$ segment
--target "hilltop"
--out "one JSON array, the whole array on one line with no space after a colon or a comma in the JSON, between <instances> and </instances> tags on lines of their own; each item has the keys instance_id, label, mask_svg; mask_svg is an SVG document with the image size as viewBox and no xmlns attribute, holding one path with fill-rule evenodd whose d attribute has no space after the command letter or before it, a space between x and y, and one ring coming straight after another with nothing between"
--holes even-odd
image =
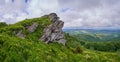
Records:
<instances>
[{"instance_id":1,"label":"hilltop","mask_svg":"<svg viewBox=\"0 0 120 62\"><path fill-rule=\"evenodd\" d=\"M104 52L92 50L87 49L82 46L81 45L78 39L76 39L76 37L68 35L70 34L64 33L61 35L65 35L61 38L67 41L66 42L65 45L61 43L57 42L57 40L59 37L58 38L54 38L56 42L52 43L50 42L46 44L44 41L44 40L39 39L45 34L44 30L45 28L49 29L48 28L52 23L54 26L54 22L51 22L49 15L44 15L44 16L37 18L30 19L26 19L17 23L9 25L7 25L3 23L4 26L0 25L0 62L118 62L120 61L120 57L117 52ZM33 27L35 28L28 28L30 27L34 26ZM60 24L61 29L62 24ZM59 31L60 30L56 31L59 32ZM60 32L62 32L61 30ZM52 33L54 33L53 31Z\"/></svg>"}]
</instances>

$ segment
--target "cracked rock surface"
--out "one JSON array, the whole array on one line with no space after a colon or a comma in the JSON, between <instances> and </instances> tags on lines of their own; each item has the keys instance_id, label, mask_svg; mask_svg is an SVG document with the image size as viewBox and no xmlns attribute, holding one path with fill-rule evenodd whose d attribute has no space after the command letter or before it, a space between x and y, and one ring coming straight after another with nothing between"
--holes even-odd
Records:
<instances>
[{"instance_id":1,"label":"cracked rock surface","mask_svg":"<svg viewBox=\"0 0 120 62\"><path fill-rule=\"evenodd\" d=\"M43 31L44 33L40 39L46 43L53 42L55 42L62 43L64 46L66 42L64 34L62 30L63 25L64 27L64 22L60 20L59 19L59 18L56 13L53 13L49 14L50 21L53 22L53 23L46 28L45 27Z\"/></svg>"}]
</instances>

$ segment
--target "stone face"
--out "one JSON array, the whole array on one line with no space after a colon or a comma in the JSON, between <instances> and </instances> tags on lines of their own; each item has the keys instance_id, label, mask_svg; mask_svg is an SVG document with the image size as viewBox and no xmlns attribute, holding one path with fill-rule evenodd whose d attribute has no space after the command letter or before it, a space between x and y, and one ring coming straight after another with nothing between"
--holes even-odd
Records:
<instances>
[{"instance_id":1,"label":"stone face","mask_svg":"<svg viewBox=\"0 0 120 62\"><path fill-rule=\"evenodd\" d=\"M37 27L38 27L38 23L33 23L32 25L28 27L28 29L30 32L34 32Z\"/></svg>"},{"instance_id":2,"label":"stone face","mask_svg":"<svg viewBox=\"0 0 120 62\"><path fill-rule=\"evenodd\" d=\"M40 39L46 43L53 42L55 42L62 43L64 46L66 42L64 34L62 30L63 25L64 27L64 22L58 19L60 18L56 15L58 14L52 13L49 15L49 17L51 21L52 22L54 23L50 25L42 31L45 33L43 35Z\"/></svg>"}]
</instances>

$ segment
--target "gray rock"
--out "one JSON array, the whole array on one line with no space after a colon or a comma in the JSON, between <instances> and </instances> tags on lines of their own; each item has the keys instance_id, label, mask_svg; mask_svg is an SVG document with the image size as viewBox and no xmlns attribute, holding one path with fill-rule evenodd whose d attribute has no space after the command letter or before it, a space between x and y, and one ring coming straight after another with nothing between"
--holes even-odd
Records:
<instances>
[{"instance_id":1,"label":"gray rock","mask_svg":"<svg viewBox=\"0 0 120 62\"><path fill-rule=\"evenodd\" d=\"M50 20L53 22L57 21L58 19L59 21L59 16L58 18L56 13L51 13L49 16Z\"/></svg>"},{"instance_id":2,"label":"gray rock","mask_svg":"<svg viewBox=\"0 0 120 62\"><path fill-rule=\"evenodd\" d=\"M26 35L22 34L22 30L18 32L17 35L19 37L23 39L25 39Z\"/></svg>"},{"instance_id":3,"label":"gray rock","mask_svg":"<svg viewBox=\"0 0 120 62\"><path fill-rule=\"evenodd\" d=\"M31 32L34 32L37 27L38 27L38 23L33 23L31 26L27 25L23 27ZM22 32L22 30L18 31L14 31L13 33L17 35L15 36L21 37L19 38L25 39L26 35L25 36Z\"/></svg>"},{"instance_id":4,"label":"gray rock","mask_svg":"<svg viewBox=\"0 0 120 62\"><path fill-rule=\"evenodd\" d=\"M37 27L38 27L38 23L33 23L32 25L28 27L28 29L30 32L34 32Z\"/></svg>"},{"instance_id":5,"label":"gray rock","mask_svg":"<svg viewBox=\"0 0 120 62\"><path fill-rule=\"evenodd\" d=\"M64 23L63 21L60 21L58 25L58 27L59 29L63 27Z\"/></svg>"},{"instance_id":6,"label":"gray rock","mask_svg":"<svg viewBox=\"0 0 120 62\"><path fill-rule=\"evenodd\" d=\"M61 39L58 41L57 42L62 44L65 45L66 41L65 39Z\"/></svg>"},{"instance_id":7,"label":"gray rock","mask_svg":"<svg viewBox=\"0 0 120 62\"><path fill-rule=\"evenodd\" d=\"M58 33L52 33L51 36L51 40L49 41L54 42L55 41L57 34Z\"/></svg>"},{"instance_id":8,"label":"gray rock","mask_svg":"<svg viewBox=\"0 0 120 62\"><path fill-rule=\"evenodd\" d=\"M66 42L64 34L62 30L63 25L64 27L64 22L58 19L60 18L58 17L57 16L55 13L51 13L49 16L49 17L51 21L52 22L54 23L50 25L42 31L44 32L43 36L39 39L41 40L45 42L45 43L54 42L62 43L64 46Z\"/></svg>"}]
</instances>

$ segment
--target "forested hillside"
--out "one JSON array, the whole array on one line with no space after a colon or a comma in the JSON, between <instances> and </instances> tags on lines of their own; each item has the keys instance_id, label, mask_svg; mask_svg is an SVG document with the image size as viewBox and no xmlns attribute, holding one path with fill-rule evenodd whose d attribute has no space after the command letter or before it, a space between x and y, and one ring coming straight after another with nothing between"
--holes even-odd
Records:
<instances>
[{"instance_id":1,"label":"forested hillside","mask_svg":"<svg viewBox=\"0 0 120 62\"><path fill-rule=\"evenodd\" d=\"M65 32L69 34L69 35L77 38L77 39L80 43L82 45L88 49L96 50L101 51L105 51L112 52L119 51L120 49L120 45L119 47L120 43L120 32L119 34L120 30L116 30L118 29L114 30L111 29L107 30L103 29L103 30L87 29L67 29L69 30L64 30Z\"/></svg>"}]
</instances>

